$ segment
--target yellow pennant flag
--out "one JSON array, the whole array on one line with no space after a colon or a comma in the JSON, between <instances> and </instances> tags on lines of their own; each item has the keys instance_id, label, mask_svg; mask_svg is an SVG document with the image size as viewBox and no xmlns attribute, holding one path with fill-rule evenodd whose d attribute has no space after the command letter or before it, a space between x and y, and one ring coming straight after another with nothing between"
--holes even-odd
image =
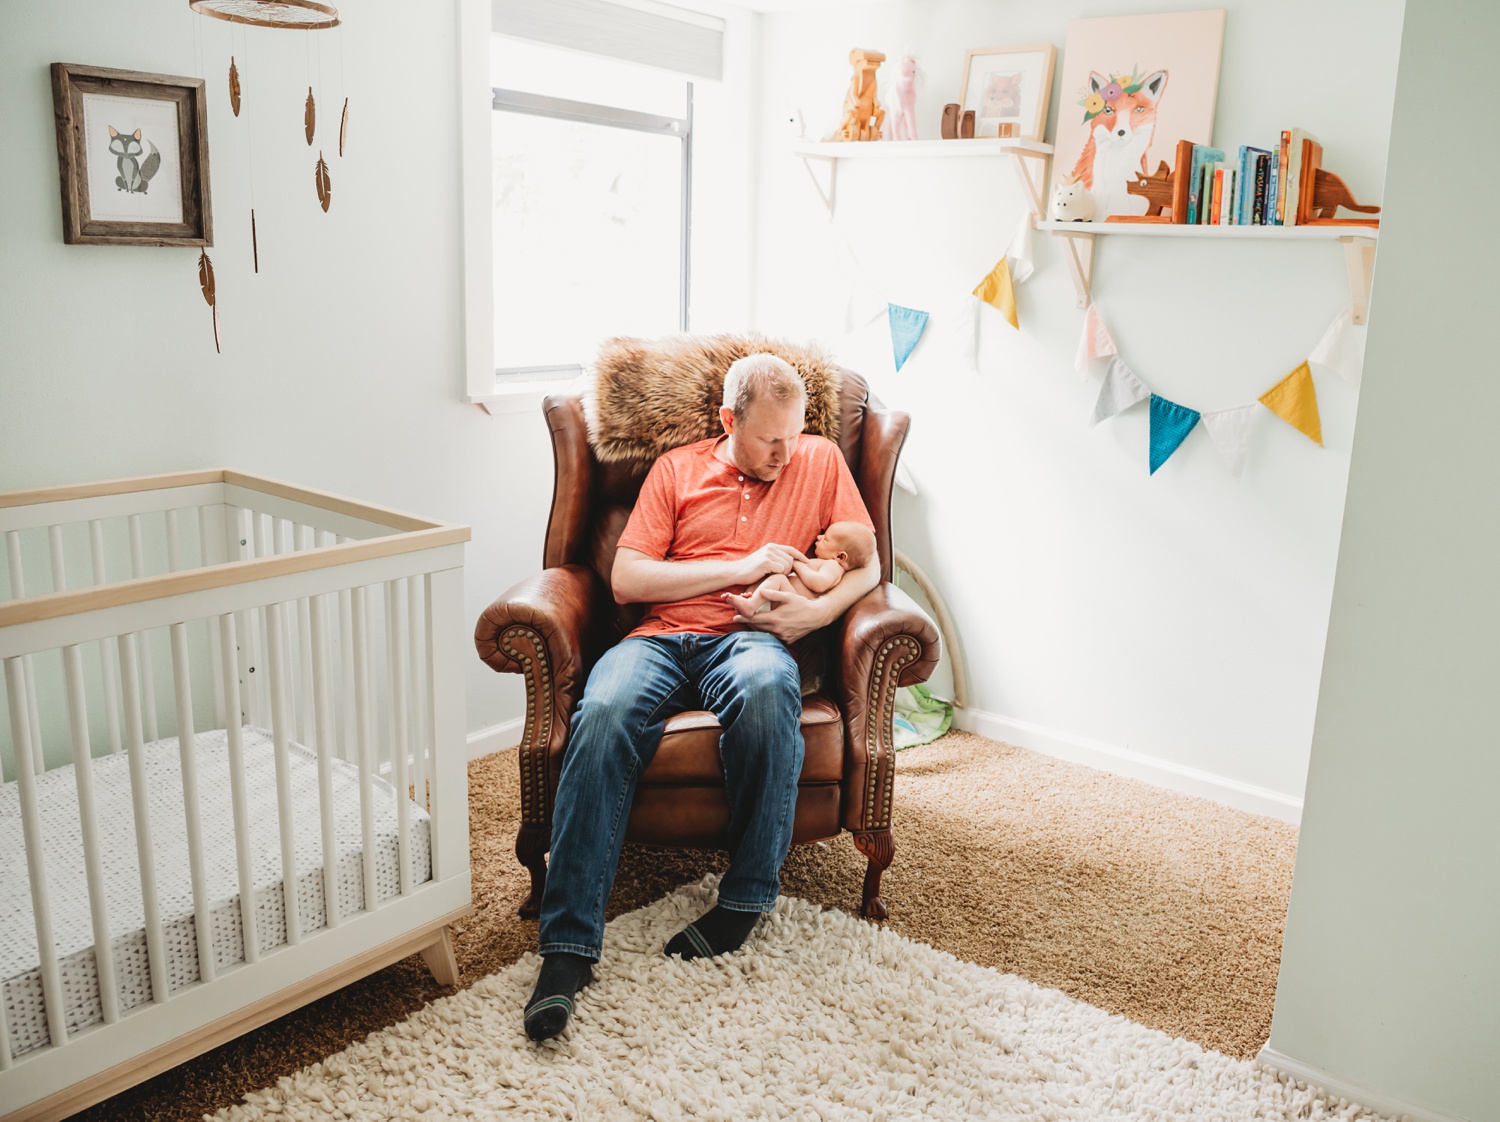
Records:
<instances>
[{"instance_id":1,"label":"yellow pennant flag","mask_svg":"<svg viewBox=\"0 0 1500 1122\"><path fill-rule=\"evenodd\" d=\"M1304 361L1273 388L1260 397L1259 401L1274 413L1319 445L1323 445L1320 420L1313 381L1308 363Z\"/></svg>"},{"instance_id":2,"label":"yellow pennant flag","mask_svg":"<svg viewBox=\"0 0 1500 1122\"><path fill-rule=\"evenodd\" d=\"M1013 327L1019 328L1011 271L1007 257L1002 257L994 268L973 291L973 295L991 304L1001 311Z\"/></svg>"}]
</instances>

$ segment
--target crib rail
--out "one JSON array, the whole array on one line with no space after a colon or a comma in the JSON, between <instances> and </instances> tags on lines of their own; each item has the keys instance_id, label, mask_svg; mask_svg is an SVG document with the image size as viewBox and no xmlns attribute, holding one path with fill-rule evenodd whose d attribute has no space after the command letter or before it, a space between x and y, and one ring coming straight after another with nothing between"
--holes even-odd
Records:
<instances>
[{"instance_id":1,"label":"crib rail","mask_svg":"<svg viewBox=\"0 0 1500 1122\"><path fill-rule=\"evenodd\" d=\"M12 785L24 851L0 855L24 876L32 917L46 1041L22 1046L0 975L0 1116L27 1068L61 1070L57 1057L91 1034L170 1003L213 1009L194 993L311 941L353 946L339 931L364 922L382 939L410 922L412 898L442 886L445 912L468 900L467 808L462 717L462 547L469 530L226 469L0 495L7 600L0 600L0 778ZM59 915L70 906L47 876L56 858L43 807L61 787L47 773L69 768L82 855L89 943L63 947ZM120 904L119 857L105 843L100 797L125 790L139 914ZM184 838L190 920L166 912L163 878L181 874L158 860L178 835ZM123 981L121 945L142 931L148 972L144 998ZM76 998L80 969L97 992L97 1028L81 1023ZM164 739L176 737L171 799L163 794ZM267 853L274 853L280 907L267 905ZM237 926L240 955L225 952L214 924ZM204 755L197 733L221 729L222 755ZM311 874L297 859L314 834L322 858ZM105 759L118 755L110 789L95 780ZM232 840L232 874L215 869L228 837ZM269 739L268 775L251 768L252 741L262 760ZM165 1040L172 1023L159 1017L150 1031ZM122 1040L99 1054L130 1055ZM262 992L242 980L224 992ZM394 875L377 857L394 850Z\"/></svg>"}]
</instances>

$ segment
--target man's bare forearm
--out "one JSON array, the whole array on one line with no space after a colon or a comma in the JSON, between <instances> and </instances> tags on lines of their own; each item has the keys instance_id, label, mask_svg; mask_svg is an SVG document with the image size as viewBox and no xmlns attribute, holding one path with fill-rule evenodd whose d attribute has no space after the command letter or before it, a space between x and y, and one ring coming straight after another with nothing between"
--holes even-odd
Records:
<instances>
[{"instance_id":1,"label":"man's bare forearm","mask_svg":"<svg viewBox=\"0 0 1500 1122\"><path fill-rule=\"evenodd\" d=\"M621 549L617 555L611 576L612 590L617 603L673 603L745 583L741 578L742 561L676 561L656 560L636 551Z\"/></svg>"}]
</instances>

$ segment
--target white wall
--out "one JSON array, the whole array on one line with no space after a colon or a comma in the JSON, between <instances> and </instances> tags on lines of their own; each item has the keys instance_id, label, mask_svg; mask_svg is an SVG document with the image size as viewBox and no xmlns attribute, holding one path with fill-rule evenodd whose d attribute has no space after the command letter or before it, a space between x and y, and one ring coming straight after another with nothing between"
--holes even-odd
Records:
<instances>
[{"instance_id":1,"label":"white wall","mask_svg":"<svg viewBox=\"0 0 1500 1122\"><path fill-rule=\"evenodd\" d=\"M231 25L148 0L78 0L65 5L5 4L0 10L0 98L7 116L5 205L0 207L0 490L226 464L473 526L467 557L466 610L474 618L496 594L538 569L552 476L551 450L539 412L495 417L464 403L456 4L424 4L419 17L391 0L350 4L343 29L314 35L251 29L247 57L236 30L234 48L244 84L245 116L235 120L226 102ZM49 67L53 61L207 77L216 270L225 353L215 355L208 309L197 289L196 250L63 245ZM474 657L468 664L468 727L473 731L520 717L524 702L518 678L494 674ZM331 167L333 205L326 216L318 207L312 181L316 155L302 136L302 107L309 81L309 49L321 45L320 145ZM727 283L700 269L716 319L725 319L749 270L731 235L720 239ZM250 271L247 129L252 131L261 272ZM338 108L346 91L352 108L348 155L335 156Z\"/></svg>"},{"instance_id":2,"label":"white wall","mask_svg":"<svg viewBox=\"0 0 1500 1122\"><path fill-rule=\"evenodd\" d=\"M935 139L942 103L957 99L966 48L1053 41L1060 54L1050 116L1078 111L1076 91L1059 89L1068 18L1162 10L1161 0L1045 4L943 0L761 16L761 154L756 327L778 334L821 337L914 420L907 455L922 497L897 496L897 544L930 573L961 624L979 729L1167 781L1209 772L1206 789L1294 818L1307 764L1357 394L1333 374L1315 373L1327 448L1320 449L1268 413L1259 418L1245 479L1231 480L1201 429L1155 476L1147 477L1147 413L1144 406L1095 430L1087 425L1096 388L1079 383L1071 364L1082 320L1060 250L1037 234L1038 273L1020 290L1021 333L983 309L979 374L963 368L945 336L956 306L1001 255L1024 210L1015 174L998 159L847 161L839 167L834 229L850 239L881 297L934 312L925 341L897 375L883 322L840 341L849 279L803 163L789 154L788 107L802 107L814 139L838 125L851 45L919 55L919 133ZM1348 298L1342 252L1333 244L1117 239L1100 245L1094 291L1125 357L1157 392L1200 410L1249 403L1303 360ZM1229 7L1213 142L1225 148L1269 142L1282 127L1305 126L1324 141L1326 160L1362 199L1380 201L1402 1L1240 0Z\"/></svg>"},{"instance_id":3,"label":"white wall","mask_svg":"<svg viewBox=\"0 0 1500 1122\"><path fill-rule=\"evenodd\" d=\"M1492 371L1500 333L1485 294L1493 274L1494 237L1432 222L1434 153L1464 152L1465 174L1486 183L1500 176L1496 149L1470 143L1469 122L1451 108L1483 100L1494 45L1500 41L1500 10L1481 0L1420 0L1409 5L1402 42L1386 199L1388 216L1336 578L1308 785L1270 1043L1274 1056L1410 1103L1473 1122L1500 1121L1500 818L1494 802L1500 787L1500 698L1494 686L1500 619L1500 533L1495 494L1500 457L1492 423L1500 413L1500 386Z\"/></svg>"}]
</instances>

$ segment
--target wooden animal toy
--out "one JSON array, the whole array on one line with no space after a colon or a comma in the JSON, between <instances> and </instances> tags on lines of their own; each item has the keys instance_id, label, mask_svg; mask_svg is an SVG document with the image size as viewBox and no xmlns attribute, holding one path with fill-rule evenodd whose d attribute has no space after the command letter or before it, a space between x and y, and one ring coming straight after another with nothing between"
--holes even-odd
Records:
<instances>
[{"instance_id":1,"label":"wooden animal toy","mask_svg":"<svg viewBox=\"0 0 1500 1122\"><path fill-rule=\"evenodd\" d=\"M997 137L1002 139L1013 138L1017 136L1018 125L1014 122L999 122L997 125Z\"/></svg>"},{"instance_id":2,"label":"wooden animal toy","mask_svg":"<svg viewBox=\"0 0 1500 1122\"><path fill-rule=\"evenodd\" d=\"M1174 174L1164 159L1159 164L1157 171L1149 175L1139 174L1132 178L1125 186L1129 194L1145 198L1147 202L1146 216L1166 219L1163 215L1164 208L1170 210L1173 202ZM1112 219L1122 216L1111 216Z\"/></svg>"},{"instance_id":3,"label":"wooden animal toy","mask_svg":"<svg viewBox=\"0 0 1500 1122\"><path fill-rule=\"evenodd\" d=\"M1067 177L1056 186L1052 203L1052 213L1054 220L1061 222L1076 221L1092 221L1096 213L1096 203L1091 193L1081 180Z\"/></svg>"},{"instance_id":4,"label":"wooden animal toy","mask_svg":"<svg viewBox=\"0 0 1500 1122\"><path fill-rule=\"evenodd\" d=\"M917 62L910 53L905 53L898 62L898 75L894 84L896 106L892 113L888 138L892 140L918 140L915 104L915 87L917 75Z\"/></svg>"},{"instance_id":5,"label":"wooden animal toy","mask_svg":"<svg viewBox=\"0 0 1500 1122\"><path fill-rule=\"evenodd\" d=\"M941 118L941 135L943 139L954 139L958 137L958 126L960 107L959 103L949 103L944 105Z\"/></svg>"},{"instance_id":6,"label":"wooden animal toy","mask_svg":"<svg viewBox=\"0 0 1500 1122\"><path fill-rule=\"evenodd\" d=\"M1378 220L1337 219L1335 215L1340 206L1362 214L1379 214L1381 207L1358 204L1345 184L1339 176L1320 167L1317 169L1311 197L1311 215L1300 219L1305 224L1342 224L1379 225Z\"/></svg>"},{"instance_id":7,"label":"wooden animal toy","mask_svg":"<svg viewBox=\"0 0 1500 1122\"><path fill-rule=\"evenodd\" d=\"M864 141L881 139L881 128L885 115L876 98L876 71L886 56L882 52L857 48L850 51L849 60L854 69L850 88L844 102L844 114L837 139L844 141Z\"/></svg>"},{"instance_id":8,"label":"wooden animal toy","mask_svg":"<svg viewBox=\"0 0 1500 1122\"><path fill-rule=\"evenodd\" d=\"M973 138L975 134L975 122L976 114L974 110L968 110L963 113L960 123L959 133L959 137L964 139Z\"/></svg>"}]
</instances>

